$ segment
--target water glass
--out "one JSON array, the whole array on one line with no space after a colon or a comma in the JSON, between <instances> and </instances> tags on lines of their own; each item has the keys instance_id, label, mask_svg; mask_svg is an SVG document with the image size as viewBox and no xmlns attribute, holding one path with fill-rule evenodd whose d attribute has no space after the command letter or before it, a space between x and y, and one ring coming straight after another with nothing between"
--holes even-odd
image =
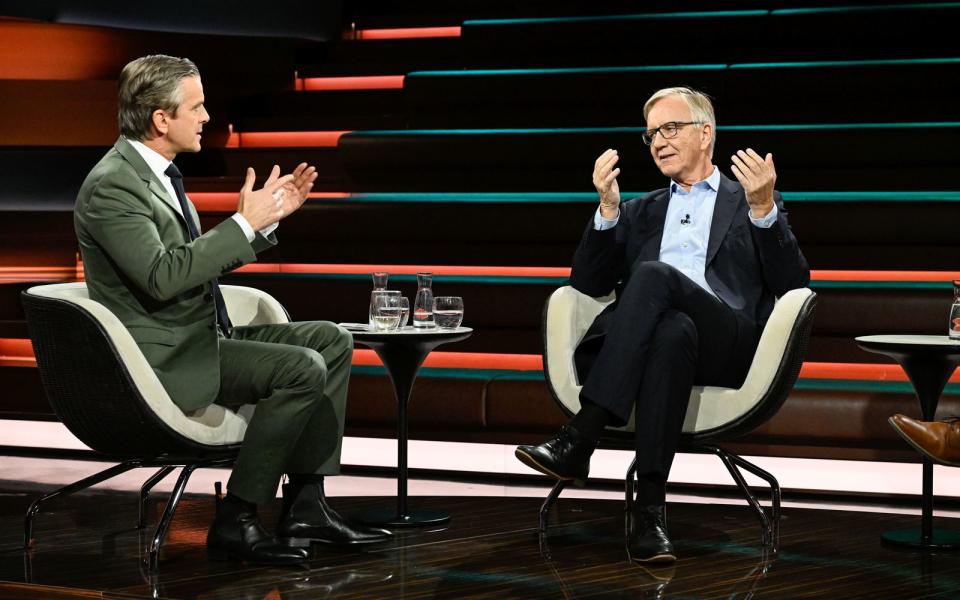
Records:
<instances>
[{"instance_id":1,"label":"water glass","mask_svg":"<svg viewBox=\"0 0 960 600\"><path fill-rule=\"evenodd\" d=\"M400 321L400 292L396 290L374 290L371 295L371 305L373 317L373 323L375 331L389 331L397 328Z\"/></svg>"},{"instance_id":2,"label":"water glass","mask_svg":"<svg viewBox=\"0 0 960 600\"><path fill-rule=\"evenodd\" d=\"M954 298L951 308L948 326L948 336L952 339L960 339L960 280L954 280L953 283Z\"/></svg>"},{"instance_id":3,"label":"water glass","mask_svg":"<svg viewBox=\"0 0 960 600\"><path fill-rule=\"evenodd\" d=\"M400 315L400 319L398 329L401 329L407 326L410 310L410 305L408 297L399 297L399 304L401 312Z\"/></svg>"},{"instance_id":4,"label":"water glass","mask_svg":"<svg viewBox=\"0 0 960 600\"><path fill-rule=\"evenodd\" d=\"M448 296L438 296L434 298L434 310L433 314L434 320L437 326L443 329L455 329L461 325L463 319L464 309L462 297Z\"/></svg>"}]
</instances>

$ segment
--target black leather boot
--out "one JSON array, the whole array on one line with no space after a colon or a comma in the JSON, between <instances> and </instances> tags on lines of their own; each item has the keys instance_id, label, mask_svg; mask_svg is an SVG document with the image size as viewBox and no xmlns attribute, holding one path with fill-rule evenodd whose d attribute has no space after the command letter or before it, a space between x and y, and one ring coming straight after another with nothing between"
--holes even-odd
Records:
<instances>
[{"instance_id":1,"label":"black leather boot","mask_svg":"<svg viewBox=\"0 0 960 600\"><path fill-rule=\"evenodd\" d=\"M631 560L637 562L668 562L676 560L672 543L668 537L665 514L665 505L648 505L634 504L630 516L627 533L627 551Z\"/></svg>"},{"instance_id":2,"label":"black leather boot","mask_svg":"<svg viewBox=\"0 0 960 600\"><path fill-rule=\"evenodd\" d=\"M256 511L233 505L218 498L216 516L208 531L207 542L208 554L213 558L223 560L234 558L258 563L279 565L304 563L309 557L309 553L306 549L292 547L266 532L261 525Z\"/></svg>"},{"instance_id":3,"label":"black leather boot","mask_svg":"<svg viewBox=\"0 0 960 600\"><path fill-rule=\"evenodd\" d=\"M535 446L523 445L517 447L514 454L521 462L542 473L560 480L571 480L580 485L587 480L589 472L589 464L590 458L598 443L579 434L575 428L568 426L563 427L557 435L544 443Z\"/></svg>"},{"instance_id":4,"label":"black leather boot","mask_svg":"<svg viewBox=\"0 0 960 600\"><path fill-rule=\"evenodd\" d=\"M298 483L291 482L282 486L283 501L280 519L276 532L278 536L286 539L292 546L307 547L311 542L343 546L347 546L388 541L393 535L384 529L351 524L327 504L322 482Z\"/></svg>"}]
</instances>

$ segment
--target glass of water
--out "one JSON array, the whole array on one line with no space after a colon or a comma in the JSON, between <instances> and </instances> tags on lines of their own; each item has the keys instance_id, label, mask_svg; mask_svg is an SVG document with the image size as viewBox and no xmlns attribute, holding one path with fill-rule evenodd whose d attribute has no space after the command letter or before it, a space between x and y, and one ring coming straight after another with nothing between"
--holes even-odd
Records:
<instances>
[{"instance_id":1,"label":"glass of water","mask_svg":"<svg viewBox=\"0 0 960 600\"><path fill-rule=\"evenodd\" d=\"M460 326L462 322L464 311L463 301L461 297L449 296L438 296L434 298L434 320L437 326L443 329L454 329Z\"/></svg>"},{"instance_id":2,"label":"glass of water","mask_svg":"<svg viewBox=\"0 0 960 600\"><path fill-rule=\"evenodd\" d=\"M399 297L400 312L400 318L399 322L398 329L401 329L407 326L410 310L410 306L408 297Z\"/></svg>"},{"instance_id":3,"label":"glass of water","mask_svg":"<svg viewBox=\"0 0 960 600\"><path fill-rule=\"evenodd\" d=\"M373 309L373 321L374 329L378 331L388 331L396 329L399 325L401 312L400 303L400 292L395 290L374 290L371 296L371 305Z\"/></svg>"},{"instance_id":4,"label":"glass of water","mask_svg":"<svg viewBox=\"0 0 960 600\"><path fill-rule=\"evenodd\" d=\"M960 339L960 280L953 280L954 293L954 297L950 313L950 317L948 327L948 336L952 339Z\"/></svg>"}]
</instances>

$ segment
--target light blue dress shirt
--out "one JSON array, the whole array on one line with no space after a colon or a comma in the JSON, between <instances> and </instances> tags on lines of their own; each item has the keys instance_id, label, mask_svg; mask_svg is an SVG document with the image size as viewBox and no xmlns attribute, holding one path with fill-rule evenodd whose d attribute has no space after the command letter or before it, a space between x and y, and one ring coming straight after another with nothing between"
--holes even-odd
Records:
<instances>
[{"instance_id":1,"label":"light blue dress shirt","mask_svg":"<svg viewBox=\"0 0 960 600\"><path fill-rule=\"evenodd\" d=\"M719 169L715 166L712 174L707 178L694 184L688 192L675 182L671 182L669 203L666 215L659 255L659 260L676 268L711 294L716 295L705 280L706 258L714 209L721 178ZM749 218L756 227L769 228L776 222L778 211L775 203L771 212L761 219ZM598 207L594 220L594 229L603 230L615 227L619 219L619 214L612 220L603 219Z\"/></svg>"}]
</instances>

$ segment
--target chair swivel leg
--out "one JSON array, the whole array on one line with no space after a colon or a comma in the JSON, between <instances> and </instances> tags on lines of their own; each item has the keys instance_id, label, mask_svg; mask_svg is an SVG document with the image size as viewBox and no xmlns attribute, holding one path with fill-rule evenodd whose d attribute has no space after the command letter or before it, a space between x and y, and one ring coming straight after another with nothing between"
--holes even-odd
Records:
<instances>
[{"instance_id":1,"label":"chair swivel leg","mask_svg":"<svg viewBox=\"0 0 960 600\"><path fill-rule=\"evenodd\" d=\"M779 541L780 499L781 495L779 484L776 479L769 473L736 455L715 447L709 448L719 457L761 522L763 545L777 552ZM742 468L763 479L770 485L772 500L771 514L769 516L750 489L738 468Z\"/></svg>"},{"instance_id":2,"label":"chair swivel leg","mask_svg":"<svg viewBox=\"0 0 960 600\"><path fill-rule=\"evenodd\" d=\"M564 480L558 480L540 508L539 515L539 532L546 532L548 525L550 511L557 501L560 495L570 481Z\"/></svg>"},{"instance_id":3,"label":"chair swivel leg","mask_svg":"<svg viewBox=\"0 0 960 600\"><path fill-rule=\"evenodd\" d=\"M155 571L158 565L160 548L165 538L173 517L175 511L190 477L196 468L203 465L197 464L190 464L184 466L171 494L157 527L148 551L148 570L152 572Z\"/></svg>"},{"instance_id":4,"label":"chair swivel leg","mask_svg":"<svg viewBox=\"0 0 960 600\"><path fill-rule=\"evenodd\" d=\"M44 495L33 502L26 511L24 526L24 548L31 548L33 541L33 519L39 512L42 506L50 500L75 493L119 475L142 465L143 459L132 459L116 465Z\"/></svg>"},{"instance_id":5,"label":"chair swivel leg","mask_svg":"<svg viewBox=\"0 0 960 600\"><path fill-rule=\"evenodd\" d=\"M141 487L139 498L139 509L137 526L138 530L144 528L146 524L146 512L150 491L165 477L177 467L171 466L164 466L148 479Z\"/></svg>"}]
</instances>

